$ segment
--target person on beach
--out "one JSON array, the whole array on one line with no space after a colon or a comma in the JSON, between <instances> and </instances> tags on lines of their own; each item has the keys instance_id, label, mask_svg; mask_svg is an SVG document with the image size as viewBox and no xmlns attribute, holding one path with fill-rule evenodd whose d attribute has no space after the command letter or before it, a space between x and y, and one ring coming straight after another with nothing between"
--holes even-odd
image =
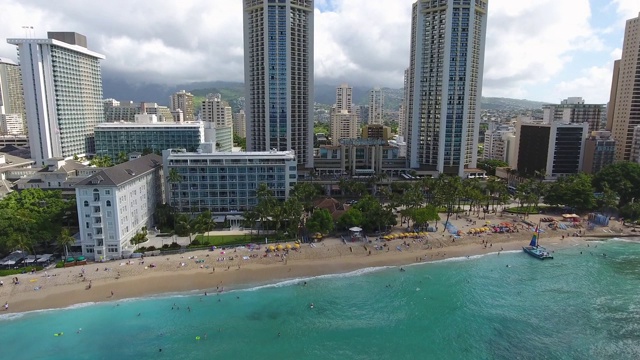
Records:
<instances>
[{"instance_id":1,"label":"person on beach","mask_svg":"<svg viewBox=\"0 0 640 360\"><path fill-rule=\"evenodd\" d=\"M9 306L8 302L5 302L4 309L6 312L8 310Z\"/></svg>"}]
</instances>

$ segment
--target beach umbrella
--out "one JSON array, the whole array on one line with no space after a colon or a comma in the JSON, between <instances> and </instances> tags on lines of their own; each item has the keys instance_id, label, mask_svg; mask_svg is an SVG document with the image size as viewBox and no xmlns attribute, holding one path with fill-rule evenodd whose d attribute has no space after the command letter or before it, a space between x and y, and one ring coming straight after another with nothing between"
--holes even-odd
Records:
<instances>
[{"instance_id":1,"label":"beach umbrella","mask_svg":"<svg viewBox=\"0 0 640 360\"><path fill-rule=\"evenodd\" d=\"M292 246L290 244L286 244L285 248L288 249L292 249Z\"/></svg>"},{"instance_id":2,"label":"beach umbrella","mask_svg":"<svg viewBox=\"0 0 640 360\"><path fill-rule=\"evenodd\" d=\"M268 248L268 250L272 252L275 251L275 247L272 245L271 244Z\"/></svg>"},{"instance_id":3,"label":"beach umbrella","mask_svg":"<svg viewBox=\"0 0 640 360\"><path fill-rule=\"evenodd\" d=\"M282 245L280 244L278 244L276 248L276 250L280 251L284 249Z\"/></svg>"},{"instance_id":4,"label":"beach umbrella","mask_svg":"<svg viewBox=\"0 0 640 360\"><path fill-rule=\"evenodd\" d=\"M298 249L300 248L300 244L299 243L295 243L294 246L297 250Z\"/></svg>"}]
</instances>

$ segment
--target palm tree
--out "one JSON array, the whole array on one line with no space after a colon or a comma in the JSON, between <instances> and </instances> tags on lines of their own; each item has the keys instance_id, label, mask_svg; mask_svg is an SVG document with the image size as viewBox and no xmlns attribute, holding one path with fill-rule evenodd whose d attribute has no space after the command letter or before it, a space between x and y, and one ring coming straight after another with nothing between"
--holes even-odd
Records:
<instances>
[{"instance_id":1,"label":"palm tree","mask_svg":"<svg viewBox=\"0 0 640 360\"><path fill-rule=\"evenodd\" d=\"M59 236L57 241L58 245L62 247L65 251L65 257L68 257L68 246L75 244L76 240L71 234L68 228L63 228Z\"/></svg>"},{"instance_id":2,"label":"palm tree","mask_svg":"<svg viewBox=\"0 0 640 360\"><path fill-rule=\"evenodd\" d=\"M126 152L122 151L121 151L117 154L116 163L120 164L128 161L129 160L127 155Z\"/></svg>"},{"instance_id":3,"label":"palm tree","mask_svg":"<svg viewBox=\"0 0 640 360\"><path fill-rule=\"evenodd\" d=\"M169 172L168 179L169 183L175 184L178 183L182 182L182 177L180 173L175 168L171 168Z\"/></svg>"},{"instance_id":4,"label":"palm tree","mask_svg":"<svg viewBox=\"0 0 640 360\"><path fill-rule=\"evenodd\" d=\"M265 183L260 183L258 189L256 190L257 204L255 210L261 223L261 227L264 227L268 219L273 212L277 204L272 192ZM258 235L260 230L258 229Z\"/></svg>"}]
</instances>

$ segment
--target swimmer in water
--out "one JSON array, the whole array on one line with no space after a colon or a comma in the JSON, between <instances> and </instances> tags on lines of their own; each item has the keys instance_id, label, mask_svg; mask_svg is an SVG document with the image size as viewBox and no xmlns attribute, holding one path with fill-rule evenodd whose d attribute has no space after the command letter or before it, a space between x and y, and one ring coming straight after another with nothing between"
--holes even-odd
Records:
<instances>
[{"instance_id":1,"label":"swimmer in water","mask_svg":"<svg viewBox=\"0 0 640 360\"><path fill-rule=\"evenodd\" d=\"M310 306L311 309L315 308L314 307L314 303L311 303Z\"/></svg>"}]
</instances>

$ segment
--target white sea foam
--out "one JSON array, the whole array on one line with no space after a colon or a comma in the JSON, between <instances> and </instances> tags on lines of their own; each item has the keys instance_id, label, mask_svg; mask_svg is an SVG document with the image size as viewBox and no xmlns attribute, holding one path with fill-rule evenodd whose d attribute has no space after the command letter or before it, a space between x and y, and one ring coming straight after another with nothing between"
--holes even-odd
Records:
<instances>
[{"instance_id":1,"label":"white sea foam","mask_svg":"<svg viewBox=\"0 0 640 360\"><path fill-rule=\"evenodd\" d=\"M632 243L640 243L640 238L613 238L609 240L612 241L614 241Z\"/></svg>"},{"instance_id":2,"label":"white sea foam","mask_svg":"<svg viewBox=\"0 0 640 360\"><path fill-rule=\"evenodd\" d=\"M474 255L458 257L454 257L437 260L427 260L422 262L414 263L404 266L406 267L422 265L447 262L452 262L467 261L477 259L484 257L493 255L497 255L500 253L504 254L513 253L521 253L521 250L506 250L504 251L493 252L482 254Z\"/></svg>"},{"instance_id":3,"label":"white sea foam","mask_svg":"<svg viewBox=\"0 0 640 360\"><path fill-rule=\"evenodd\" d=\"M43 313L64 310L72 310L86 307L91 306L98 303L92 302L87 302L85 303L81 303L62 308L53 308L34 310L25 312L17 313L9 313L0 315L0 321L8 321L15 320L21 318L26 315L30 315L39 313Z\"/></svg>"},{"instance_id":4,"label":"white sea foam","mask_svg":"<svg viewBox=\"0 0 640 360\"><path fill-rule=\"evenodd\" d=\"M380 267L370 267L356 270L351 272L343 273L329 274L309 277L289 279L275 283L256 286L244 289L239 289L235 291L254 291L267 288L276 288L289 286L293 285L297 285L303 282L313 280L321 279L354 277L387 269L391 268L395 268L395 266L384 266Z\"/></svg>"}]
</instances>

